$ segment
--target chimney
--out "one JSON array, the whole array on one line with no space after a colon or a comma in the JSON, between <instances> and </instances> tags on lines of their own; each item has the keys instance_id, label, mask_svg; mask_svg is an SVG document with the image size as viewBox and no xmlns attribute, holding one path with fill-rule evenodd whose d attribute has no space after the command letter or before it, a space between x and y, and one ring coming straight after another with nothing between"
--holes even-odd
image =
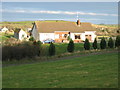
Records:
<instances>
[{"instance_id":1,"label":"chimney","mask_svg":"<svg viewBox=\"0 0 120 90\"><path fill-rule=\"evenodd\" d=\"M81 22L80 24L80 20L77 20L77 25L80 26Z\"/></svg>"}]
</instances>

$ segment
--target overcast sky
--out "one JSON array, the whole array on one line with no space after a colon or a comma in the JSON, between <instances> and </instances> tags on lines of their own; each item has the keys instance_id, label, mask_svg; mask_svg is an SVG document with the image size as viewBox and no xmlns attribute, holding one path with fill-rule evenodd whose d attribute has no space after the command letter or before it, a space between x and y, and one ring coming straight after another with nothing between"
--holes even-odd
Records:
<instances>
[{"instance_id":1,"label":"overcast sky","mask_svg":"<svg viewBox=\"0 0 120 90\"><path fill-rule=\"evenodd\" d=\"M104 23L105 24L117 24L118 22L118 3L116 2L82 2L55 2L57 3L53 2L2 2L2 10L0 10L1 13L2 11L2 21L19 21L34 20L32 21L39 20L59 20L76 21L77 19L77 15L78 13L78 17L81 21L82 22L90 22L96 24Z\"/></svg>"}]
</instances>

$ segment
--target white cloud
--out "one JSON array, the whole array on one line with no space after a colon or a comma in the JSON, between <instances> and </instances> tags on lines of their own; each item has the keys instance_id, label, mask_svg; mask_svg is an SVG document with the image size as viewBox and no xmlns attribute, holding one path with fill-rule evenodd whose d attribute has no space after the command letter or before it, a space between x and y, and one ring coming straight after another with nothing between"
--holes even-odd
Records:
<instances>
[{"instance_id":1,"label":"white cloud","mask_svg":"<svg viewBox=\"0 0 120 90\"><path fill-rule=\"evenodd\" d=\"M34 10L2 10L2 12L10 12L23 13L39 13L44 14L42 13L51 14L61 14L72 15L76 15L78 12L78 15L87 15L100 16L119 16L116 14L111 14L103 13L99 13L87 12L89 13L83 12L79 12L65 11L56 11L42 10L36 10L38 11Z\"/></svg>"}]
</instances>

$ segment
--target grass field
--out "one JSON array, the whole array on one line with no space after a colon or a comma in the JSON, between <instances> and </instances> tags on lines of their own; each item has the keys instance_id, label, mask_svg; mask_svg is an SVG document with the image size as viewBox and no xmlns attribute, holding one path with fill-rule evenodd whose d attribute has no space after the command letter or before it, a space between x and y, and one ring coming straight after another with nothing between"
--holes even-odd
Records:
<instances>
[{"instance_id":1,"label":"grass field","mask_svg":"<svg viewBox=\"0 0 120 90\"><path fill-rule=\"evenodd\" d=\"M117 53L105 53L107 54L98 55L86 56L68 59L67 60L63 60L50 62L44 62L33 64L29 64L17 66L13 66L5 67L3 69L3 83L2 81L3 88L117 88L118 86L118 57Z\"/></svg>"},{"instance_id":2,"label":"grass field","mask_svg":"<svg viewBox=\"0 0 120 90\"><path fill-rule=\"evenodd\" d=\"M13 36L15 35L11 34L0 33L0 42L3 41L4 41L12 37L15 37Z\"/></svg>"},{"instance_id":3,"label":"grass field","mask_svg":"<svg viewBox=\"0 0 120 90\"><path fill-rule=\"evenodd\" d=\"M67 49L68 43L62 43L58 44L60 43L55 43L56 53L56 55L59 55L67 52ZM75 43L74 46L75 46L74 51L83 51L84 49L84 44L82 43ZM49 45L51 44L43 44L42 46L44 50L43 50L42 54L48 56Z\"/></svg>"}]
</instances>

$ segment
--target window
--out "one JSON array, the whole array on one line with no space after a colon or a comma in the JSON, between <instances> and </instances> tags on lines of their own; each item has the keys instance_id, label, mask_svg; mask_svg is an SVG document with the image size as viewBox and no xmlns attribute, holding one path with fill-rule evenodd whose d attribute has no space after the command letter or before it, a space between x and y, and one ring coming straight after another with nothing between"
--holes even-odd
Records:
<instances>
[{"instance_id":1,"label":"window","mask_svg":"<svg viewBox=\"0 0 120 90\"><path fill-rule=\"evenodd\" d=\"M64 34L64 38L67 38L67 34Z\"/></svg>"},{"instance_id":2,"label":"window","mask_svg":"<svg viewBox=\"0 0 120 90\"><path fill-rule=\"evenodd\" d=\"M81 35L75 35L75 39L81 39L80 36Z\"/></svg>"},{"instance_id":3,"label":"window","mask_svg":"<svg viewBox=\"0 0 120 90\"><path fill-rule=\"evenodd\" d=\"M22 38L24 38L24 34L23 33Z\"/></svg>"}]
</instances>

